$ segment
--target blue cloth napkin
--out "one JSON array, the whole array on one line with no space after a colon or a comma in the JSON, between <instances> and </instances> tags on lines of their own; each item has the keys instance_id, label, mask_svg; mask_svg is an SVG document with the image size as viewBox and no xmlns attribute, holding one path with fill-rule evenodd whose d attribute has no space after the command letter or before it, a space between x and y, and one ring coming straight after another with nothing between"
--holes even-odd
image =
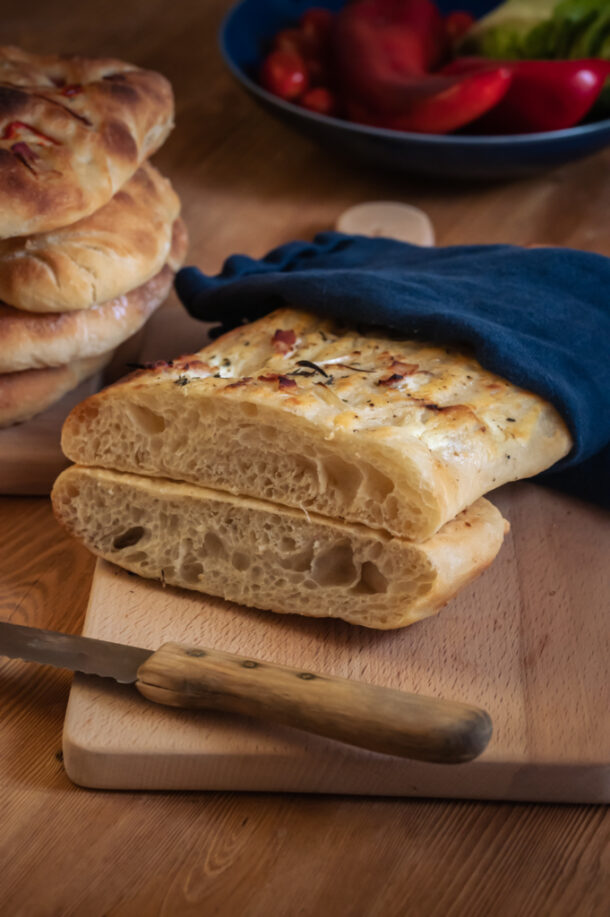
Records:
<instances>
[{"instance_id":1,"label":"blue cloth napkin","mask_svg":"<svg viewBox=\"0 0 610 917\"><path fill-rule=\"evenodd\" d=\"M541 481L601 504L610 506L610 258L560 247L527 249L505 245L425 248L392 240L321 232L311 243L297 241L279 247L259 260L241 255L230 256L218 276L207 276L193 266L182 269L175 278L178 295L191 315L207 322L221 322L218 334L287 304L352 324L387 328L410 337L471 345L481 365L552 402L563 416L574 437L574 449Z\"/></svg>"}]
</instances>

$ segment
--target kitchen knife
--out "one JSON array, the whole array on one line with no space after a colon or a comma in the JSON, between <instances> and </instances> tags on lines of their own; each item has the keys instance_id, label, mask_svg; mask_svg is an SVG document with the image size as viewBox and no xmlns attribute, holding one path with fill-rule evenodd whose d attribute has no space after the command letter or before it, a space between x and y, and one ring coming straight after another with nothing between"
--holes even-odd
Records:
<instances>
[{"instance_id":1,"label":"kitchen knife","mask_svg":"<svg viewBox=\"0 0 610 917\"><path fill-rule=\"evenodd\" d=\"M484 710L456 701L433 698L328 675L321 675L274 663L205 648L166 643L155 651L93 639L0 622L0 655L112 678L119 683L131 683L148 700L175 707L212 709L256 717L382 753L438 763L462 763L472 760L485 749L492 733L491 719Z\"/></svg>"}]
</instances>

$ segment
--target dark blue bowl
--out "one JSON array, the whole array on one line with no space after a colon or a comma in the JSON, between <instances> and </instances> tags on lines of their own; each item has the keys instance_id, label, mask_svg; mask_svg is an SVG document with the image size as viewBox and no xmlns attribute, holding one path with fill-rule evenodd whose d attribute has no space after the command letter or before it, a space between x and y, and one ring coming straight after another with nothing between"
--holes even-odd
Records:
<instances>
[{"instance_id":1,"label":"dark blue bowl","mask_svg":"<svg viewBox=\"0 0 610 917\"><path fill-rule=\"evenodd\" d=\"M230 71L255 100L277 117L317 140L334 153L363 159L379 167L451 178L474 179L499 179L533 174L591 154L610 144L610 119L553 132L504 136L437 135L405 132L369 127L314 113L279 99L262 88L257 81L257 72L269 41L278 30L294 23L305 9L317 5L335 10L344 5L344 0L243 0L227 13L220 32L221 53ZM478 17L496 6L498 1L481 0L453 3L448 0L437 0L440 10L467 9Z\"/></svg>"}]
</instances>

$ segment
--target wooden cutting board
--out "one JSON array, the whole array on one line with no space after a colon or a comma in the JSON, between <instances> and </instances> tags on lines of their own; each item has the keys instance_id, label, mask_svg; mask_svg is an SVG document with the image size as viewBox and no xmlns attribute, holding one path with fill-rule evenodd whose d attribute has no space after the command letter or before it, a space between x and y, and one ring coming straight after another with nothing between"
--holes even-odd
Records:
<instances>
[{"instance_id":1,"label":"wooden cutting board","mask_svg":"<svg viewBox=\"0 0 610 917\"><path fill-rule=\"evenodd\" d=\"M610 732L607 666L610 527L605 513L533 484L505 486L492 497L513 526L497 560L481 578L466 589L437 616L400 631L377 632L335 621L273 615L139 579L102 561L97 564L84 634L154 649L168 639L187 642L432 695L465 700L485 707L493 717L494 733L487 751L472 764L454 766L432 765L386 757L299 732L225 714L185 711L159 707L141 698L133 688L97 678L76 676L71 693L64 730L64 762L71 780L86 786L125 789L249 790L577 802L610 802Z\"/></svg>"}]
</instances>

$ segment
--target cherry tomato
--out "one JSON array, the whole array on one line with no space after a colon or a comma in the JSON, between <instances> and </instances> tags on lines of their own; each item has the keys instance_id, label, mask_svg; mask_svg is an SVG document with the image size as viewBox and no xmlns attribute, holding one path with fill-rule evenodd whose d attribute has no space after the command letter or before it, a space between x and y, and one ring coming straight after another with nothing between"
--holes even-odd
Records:
<instances>
[{"instance_id":1,"label":"cherry tomato","mask_svg":"<svg viewBox=\"0 0 610 917\"><path fill-rule=\"evenodd\" d=\"M304 34L316 41L317 44L322 45L329 40L334 17L331 11L322 8L312 7L303 13L299 22L300 27Z\"/></svg>"},{"instance_id":2,"label":"cherry tomato","mask_svg":"<svg viewBox=\"0 0 610 917\"><path fill-rule=\"evenodd\" d=\"M456 43L470 28L475 23L475 18L469 13L465 11L454 11L446 16L444 21L446 30L451 42Z\"/></svg>"},{"instance_id":3,"label":"cherry tomato","mask_svg":"<svg viewBox=\"0 0 610 917\"><path fill-rule=\"evenodd\" d=\"M302 106L309 110L320 114L331 115L335 113L337 107L335 97L331 90L321 86L309 90L303 95L300 101Z\"/></svg>"},{"instance_id":4,"label":"cherry tomato","mask_svg":"<svg viewBox=\"0 0 610 917\"><path fill-rule=\"evenodd\" d=\"M304 57L309 56L312 52L312 46L306 35L300 29L294 28L288 28L282 30L277 33L273 41L273 50L283 51L298 54Z\"/></svg>"},{"instance_id":5,"label":"cherry tomato","mask_svg":"<svg viewBox=\"0 0 610 917\"><path fill-rule=\"evenodd\" d=\"M270 53L263 62L260 75L261 83L268 91L285 100L297 100L308 87L308 76L305 61L299 54L278 50Z\"/></svg>"}]
</instances>

